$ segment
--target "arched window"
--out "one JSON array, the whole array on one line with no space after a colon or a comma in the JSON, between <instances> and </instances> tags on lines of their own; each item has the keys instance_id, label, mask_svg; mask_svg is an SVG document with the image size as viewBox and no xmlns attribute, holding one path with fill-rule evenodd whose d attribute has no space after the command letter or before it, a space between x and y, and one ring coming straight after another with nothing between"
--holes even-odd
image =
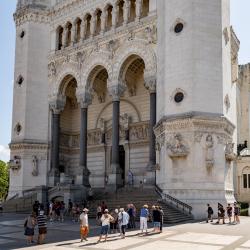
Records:
<instances>
[{"instance_id":1,"label":"arched window","mask_svg":"<svg viewBox=\"0 0 250 250\"><path fill-rule=\"evenodd\" d=\"M124 6L124 0L120 0L118 3L118 11L117 15L118 13L117 23L117 27L122 26L124 21L124 8L123 10Z\"/></svg>"},{"instance_id":2,"label":"arched window","mask_svg":"<svg viewBox=\"0 0 250 250\"><path fill-rule=\"evenodd\" d=\"M68 23L66 27L67 31L65 32L67 32L66 43L66 47L70 46L72 41L71 40L72 25L71 23Z\"/></svg>"},{"instance_id":3,"label":"arched window","mask_svg":"<svg viewBox=\"0 0 250 250\"><path fill-rule=\"evenodd\" d=\"M76 38L75 38L77 43L80 42L81 34L81 26L82 20L79 18L77 18L76 23Z\"/></svg>"},{"instance_id":4,"label":"arched window","mask_svg":"<svg viewBox=\"0 0 250 250\"><path fill-rule=\"evenodd\" d=\"M144 17L148 16L149 10L149 0L143 0L142 5L142 17Z\"/></svg>"},{"instance_id":5,"label":"arched window","mask_svg":"<svg viewBox=\"0 0 250 250\"><path fill-rule=\"evenodd\" d=\"M245 189L250 189L250 167L245 167L242 172L242 179L243 177L242 181L243 187Z\"/></svg>"},{"instance_id":6,"label":"arched window","mask_svg":"<svg viewBox=\"0 0 250 250\"><path fill-rule=\"evenodd\" d=\"M112 14L113 6L109 5L108 5L106 9L107 13L106 28L107 31L111 29L112 27Z\"/></svg>"},{"instance_id":7,"label":"arched window","mask_svg":"<svg viewBox=\"0 0 250 250\"><path fill-rule=\"evenodd\" d=\"M92 18L90 14L88 14L85 16L85 20L84 21L86 22L85 26L86 25L85 37L88 38L90 37L90 33L91 19Z\"/></svg>"},{"instance_id":8,"label":"arched window","mask_svg":"<svg viewBox=\"0 0 250 250\"><path fill-rule=\"evenodd\" d=\"M133 22L135 20L136 14L136 0L131 0L130 3L130 13L129 22Z\"/></svg>"},{"instance_id":9,"label":"arched window","mask_svg":"<svg viewBox=\"0 0 250 250\"><path fill-rule=\"evenodd\" d=\"M95 13L96 17L95 15L96 19L96 29L95 33L96 35L100 34L101 28L101 18L102 12L99 8L98 11L97 9Z\"/></svg>"},{"instance_id":10,"label":"arched window","mask_svg":"<svg viewBox=\"0 0 250 250\"><path fill-rule=\"evenodd\" d=\"M57 44L56 48L57 50L61 50L63 43L62 44L63 36L63 29L60 25L57 29Z\"/></svg>"}]
</instances>

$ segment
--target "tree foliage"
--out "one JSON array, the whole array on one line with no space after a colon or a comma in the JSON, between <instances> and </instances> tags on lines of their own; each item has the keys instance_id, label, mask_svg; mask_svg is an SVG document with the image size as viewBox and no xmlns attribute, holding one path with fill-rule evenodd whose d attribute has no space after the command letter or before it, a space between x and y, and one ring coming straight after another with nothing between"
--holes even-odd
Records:
<instances>
[{"instance_id":1,"label":"tree foliage","mask_svg":"<svg viewBox=\"0 0 250 250\"><path fill-rule=\"evenodd\" d=\"M0 160L0 200L5 198L8 192L9 180L9 171L8 164Z\"/></svg>"}]
</instances>

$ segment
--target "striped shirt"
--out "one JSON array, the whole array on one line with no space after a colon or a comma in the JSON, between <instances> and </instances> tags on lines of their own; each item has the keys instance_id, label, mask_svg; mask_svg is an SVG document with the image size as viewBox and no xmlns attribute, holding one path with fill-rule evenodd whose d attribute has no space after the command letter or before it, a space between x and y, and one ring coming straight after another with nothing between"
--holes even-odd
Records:
<instances>
[{"instance_id":1,"label":"striped shirt","mask_svg":"<svg viewBox=\"0 0 250 250\"><path fill-rule=\"evenodd\" d=\"M45 228L46 226L46 217L43 215L38 215L37 218L37 222L38 228Z\"/></svg>"}]
</instances>

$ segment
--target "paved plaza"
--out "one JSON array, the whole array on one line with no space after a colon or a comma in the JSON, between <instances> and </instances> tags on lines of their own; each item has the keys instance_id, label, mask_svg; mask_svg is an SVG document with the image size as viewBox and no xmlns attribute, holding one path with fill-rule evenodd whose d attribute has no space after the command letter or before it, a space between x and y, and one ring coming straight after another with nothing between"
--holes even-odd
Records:
<instances>
[{"instance_id":1,"label":"paved plaza","mask_svg":"<svg viewBox=\"0 0 250 250\"><path fill-rule=\"evenodd\" d=\"M64 250L68 249L109 250L123 250L127 249L134 250L152 250L150 249L163 250L212 250L228 249L245 250L250 249L250 217L241 217L241 224L237 225L232 225L226 224L224 225L208 224L204 222L197 222L170 226L166 225L162 234L155 234L151 233L146 236L139 235L139 231L128 231L126 239L120 239L119 234L115 234L109 235L108 242L96 244L98 237L99 227L95 225L95 221L91 221L91 227L89 241L80 243L79 236L79 225L68 220L63 223L56 222L52 224L48 223L48 233L45 245L33 245L27 246L25 240L23 233L23 224L25 215L18 215L4 214L0 216L0 250L15 249L23 249Z\"/></svg>"}]
</instances>

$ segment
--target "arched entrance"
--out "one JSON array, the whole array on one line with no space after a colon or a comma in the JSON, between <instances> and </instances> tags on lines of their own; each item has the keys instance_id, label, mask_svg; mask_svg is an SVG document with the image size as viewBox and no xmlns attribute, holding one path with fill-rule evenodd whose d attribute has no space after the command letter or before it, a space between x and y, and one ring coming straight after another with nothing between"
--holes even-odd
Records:
<instances>
[{"instance_id":1,"label":"arched entrance","mask_svg":"<svg viewBox=\"0 0 250 250\"><path fill-rule=\"evenodd\" d=\"M65 184L77 183L77 178L79 171L79 162L72 159L77 157L78 152L75 150L79 148L79 142L77 139L77 137L80 125L79 116L79 107L76 96L76 92L77 84L76 80L73 76L69 75L63 79L60 88L61 95L65 96L65 103L64 108L61 112L60 117L60 144L59 167L60 183Z\"/></svg>"}]
</instances>

